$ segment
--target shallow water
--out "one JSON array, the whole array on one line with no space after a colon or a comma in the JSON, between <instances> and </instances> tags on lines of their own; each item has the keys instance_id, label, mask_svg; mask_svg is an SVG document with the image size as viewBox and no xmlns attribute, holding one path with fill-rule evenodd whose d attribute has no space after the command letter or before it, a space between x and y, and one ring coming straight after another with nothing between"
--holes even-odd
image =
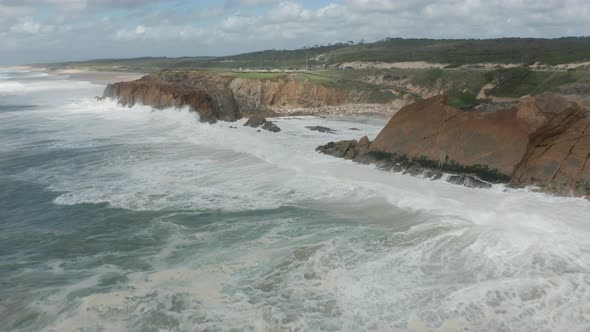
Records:
<instances>
[{"instance_id":1,"label":"shallow water","mask_svg":"<svg viewBox=\"0 0 590 332\"><path fill-rule=\"evenodd\" d=\"M96 101L104 86L36 73L2 69L0 76L0 331L100 331L111 330L158 331L360 330L395 331L590 331L590 204L582 199L559 198L522 190L511 190L498 186L488 190L467 188L383 171L315 153L314 148L329 141L356 138L365 133L372 139L385 124L385 119L296 117L275 120L284 131L275 134L228 123L202 124L187 110L152 111L149 107L122 108L111 101ZM304 128L320 124L337 130L336 134L313 132Z\"/></svg>"}]
</instances>

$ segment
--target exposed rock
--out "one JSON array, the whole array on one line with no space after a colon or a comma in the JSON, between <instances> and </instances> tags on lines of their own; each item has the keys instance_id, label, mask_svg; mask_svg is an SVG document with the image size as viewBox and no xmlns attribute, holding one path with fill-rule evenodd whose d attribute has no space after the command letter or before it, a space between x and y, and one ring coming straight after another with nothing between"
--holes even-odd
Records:
<instances>
[{"instance_id":1,"label":"exposed rock","mask_svg":"<svg viewBox=\"0 0 590 332\"><path fill-rule=\"evenodd\" d=\"M238 100L243 113L247 114L255 112L266 111L277 112L283 114L287 113L283 109L306 108L304 109L348 104L367 103L372 99L372 92L366 89L359 89L352 87L319 84L308 80L302 80L290 75L286 75L273 79L265 80L236 77L228 84L236 100Z\"/></svg>"},{"instance_id":2,"label":"exposed rock","mask_svg":"<svg viewBox=\"0 0 590 332\"><path fill-rule=\"evenodd\" d=\"M111 98L116 99L124 106L132 106L137 104L144 105L148 105L158 109L173 107L183 107L187 106L193 111L198 112L201 120L207 122L214 122L218 120L233 121L241 117L237 104L230 91L210 82L202 82L201 84L189 85L182 83L174 83L153 79L150 75L139 80L130 82L121 82L107 85L102 98Z\"/></svg>"},{"instance_id":3,"label":"exposed rock","mask_svg":"<svg viewBox=\"0 0 590 332\"><path fill-rule=\"evenodd\" d=\"M365 153L368 152L370 146L370 142L367 136L364 136L359 140L358 145L361 153Z\"/></svg>"},{"instance_id":4,"label":"exposed rock","mask_svg":"<svg viewBox=\"0 0 590 332\"><path fill-rule=\"evenodd\" d=\"M349 130L356 131L360 131L358 130L360 129L356 128L352 127L354 128L349 128Z\"/></svg>"},{"instance_id":5,"label":"exposed rock","mask_svg":"<svg viewBox=\"0 0 590 332\"><path fill-rule=\"evenodd\" d=\"M474 110L484 112L494 112L504 110L519 105L519 101L511 101L495 102L491 100L488 102L476 105L472 110ZM467 109L465 110L469 110L471 109Z\"/></svg>"},{"instance_id":6,"label":"exposed rock","mask_svg":"<svg viewBox=\"0 0 590 332\"><path fill-rule=\"evenodd\" d=\"M345 156L349 150L353 148L358 143L354 140L345 140L347 141L331 142L327 144L316 148L316 151L326 154L341 158Z\"/></svg>"},{"instance_id":7,"label":"exposed rock","mask_svg":"<svg viewBox=\"0 0 590 332\"><path fill-rule=\"evenodd\" d=\"M336 142L331 142L323 146L316 147L316 151L341 158L358 161L361 162L361 159L367 159L367 155L369 151L370 143L367 136L363 136L359 141L353 140L347 140Z\"/></svg>"},{"instance_id":8,"label":"exposed rock","mask_svg":"<svg viewBox=\"0 0 590 332\"><path fill-rule=\"evenodd\" d=\"M266 118L263 116L259 114L257 114L250 116L250 117L244 125L245 126L253 127L256 128L261 126L267 122Z\"/></svg>"},{"instance_id":9,"label":"exposed rock","mask_svg":"<svg viewBox=\"0 0 590 332\"><path fill-rule=\"evenodd\" d=\"M485 182L474 176L468 175L451 175L445 180L451 183L473 188L490 188L493 186L489 183Z\"/></svg>"},{"instance_id":10,"label":"exposed rock","mask_svg":"<svg viewBox=\"0 0 590 332\"><path fill-rule=\"evenodd\" d=\"M590 109L572 99L552 94L543 94L523 100L517 105L511 105L507 108L481 111L477 109L461 110L447 105L447 96L435 97L406 106L396 114L368 147L364 148L367 140L330 143L317 149L321 152L365 163L374 163L382 169L401 171L416 175L423 174L425 170L455 174L446 179L451 182L474 187L489 187L491 183L506 182L516 186L535 185L546 191L563 195L586 196L590 191Z\"/></svg>"},{"instance_id":11,"label":"exposed rock","mask_svg":"<svg viewBox=\"0 0 590 332\"><path fill-rule=\"evenodd\" d=\"M244 125L245 126L256 128L260 127L265 130L273 132L280 132L281 130L277 125L272 122L267 120L262 115L258 114L251 116ZM260 130L256 131L260 133Z\"/></svg>"},{"instance_id":12,"label":"exposed rock","mask_svg":"<svg viewBox=\"0 0 590 332\"><path fill-rule=\"evenodd\" d=\"M310 130L315 131L316 131L324 133L331 133L331 134L335 133L335 130L332 129L327 127L321 126L308 126L304 127Z\"/></svg>"},{"instance_id":13,"label":"exposed rock","mask_svg":"<svg viewBox=\"0 0 590 332\"><path fill-rule=\"evenodd\" d=\"M590 96L590 84L588 83L572 83L570 84L564 85L557 88L558 89L555 90L561 94L574 95L581 95Z\"/></svg>"},{"instance_id":14,"label":"exposed rock","mask_svg":"<svg viewBox=\"0 0 590 332\"><path fill-rule=\"evenodd\" d=\"M104 92L103 97L117 99L122 105L129 106L140 104L152 106L158 109L187 106L193 111L198 112L202 121L213 122L217 120L233 121L249 114L262 114L266 115L287 114L293 109L302 110L302 114L314 113L323 114L325 107L343 107L344 105L365 103L370 106L378 91L351 86L323 84L291 75L278 76L274 79L251 79L225 73L213 74L200 71L178 70L168 70L146 76L136 81L109 84ZM379 103L380 108L388 108ZM354 107L356 113L358 107ZM362 111L367 107L361 107Z\"/></svg>"},{"instance_id":15,"label":"exposed rock","mask_svg":"<svg viewBox=\"0 0 590 332\"><path fill-rule=\"evenodd\" d=\"M273 132L280 132L281 130L279 127L272 122L271 121L267 121L262 125L262 129Z\"/></svg>"},{"instance_id":16,"label":"exposed rock","mask_svg":"<svg viewBox=\"0 0 590 332\"><path fill-rule=\"evenodd\" d=\"M486 165L491 169L495 169L508 176L512 171L513 166L519 161L526 148L526 141L528 134L526 128L517 125L517 118L515 110L505 112L501 111L493 112L464 111L447 105L447 96L438 96L409 105L401 109L390 121L375 139L371 146L371 151L375 152L406 155L410 158L422 158L434 161L435 166L453 162L463 165ZM519 145L514 143L525 141Z\"/></svg>"}]
</instances>

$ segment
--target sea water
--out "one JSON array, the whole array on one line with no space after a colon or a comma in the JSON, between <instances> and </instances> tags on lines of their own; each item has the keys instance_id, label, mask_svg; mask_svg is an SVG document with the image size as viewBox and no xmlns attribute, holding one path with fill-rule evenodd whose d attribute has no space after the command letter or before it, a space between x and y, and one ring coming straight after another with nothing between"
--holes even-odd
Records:
<instances>
[{"instance_id":1,"label":"sea water","mask_svg":"<svg viewBox=\"0 0 590 332\"><path fill-rule=\"evenodd\" d=\"M282 131L276 134L242 126L243 122L208 124L200 123L196 114L186 109L155 111L143 105L125 109L112 100L96 101L105 86L56 76L6 68L0 71L0 331L487 331L590 331L590 202L580 199L554 197L524 189L473 189L381 170L316 153L314 147L331 141L369 136L372 140L388 119L295 117L273 119ZM335 134L310 131L305 126L322 125L335 129Z\"/></svg>"}]
</instances>

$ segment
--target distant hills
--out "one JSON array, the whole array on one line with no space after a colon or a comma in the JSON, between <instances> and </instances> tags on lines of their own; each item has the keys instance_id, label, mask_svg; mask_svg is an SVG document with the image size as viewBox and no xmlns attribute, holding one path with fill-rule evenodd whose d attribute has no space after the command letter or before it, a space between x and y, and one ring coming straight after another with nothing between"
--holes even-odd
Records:
<instances>
[{"instance_id":1,"label":"distant hills","mask_svg":"<svg viewBox=\"0 0 590 332\"><path fill-rule=\"evenodd\" d=\"M296 69L324 67L345 62L363 61L374 62L395 62L420 61L449 64L449 67L481 63L496 63L505 64L509 63L528 64L540 63L550 65L590 61L590 37L566 37L554 39L517 38L485 39L413 39L389 38L371 43L353 42L319 45L292 50L268 50L221 57L185 57L177 58L155 57L146 57L130 59L107 59L49 64L45 66L82 66L105 70L152 71L166 69L217 68Z\"/></svg>"}]
</instances>

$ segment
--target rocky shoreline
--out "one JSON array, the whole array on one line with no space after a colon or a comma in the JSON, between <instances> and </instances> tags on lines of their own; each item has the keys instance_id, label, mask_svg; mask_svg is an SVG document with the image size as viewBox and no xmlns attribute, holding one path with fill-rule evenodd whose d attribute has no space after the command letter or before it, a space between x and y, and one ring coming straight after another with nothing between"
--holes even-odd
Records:
<instances>
[{"instance_id":1,"label":"rocky shoreline","mask_svg":"<svg viewBox=\"0 0 590 332\"><path fill-rule=\"evenodd\" d=\"M258 114L265 116L288 115L327 115L337 113L359 114L359 109L375 114L392 114L392 105L371 102L379 92L355 87L320 83L296 76L285 75L271 79L244 78L235 73L220 74L194 71L171 70L148 75L134 81L114 83L107 86L102 97L116 99L123 105L130 106L137 104L148 105L158 109L187 106L199 114L201 121L212 123L219 120L234 121L240 118ZM361 107L355 107L350 105L364 105Z\"/></svg>"},{"instance_id":2,"label":"rocky shoreline","mask_svg":"<svg viewBox=\"0 0 590 332\"><path fill-rule=\"evenodd\" d=\"M387 104L372 105L366 108L372 114L393 115L389 122L372 142L365 136L358 140L331 142L317 148L319 152L365 164L375 164L381 169L417 175L432 179L444 179L450 182L471 187L488 188L497 183L504 183L514 186L535 186L546 192L565 196L590 197L590 102L576 90L574 95L547 93L506 103L486 102L470 108L459 109L448 105L448 96L442 95L419 101L405 106L398 111ZM219 120L234 121L245 116L251 117L245 125L273 132L282 130L264 117L289 114L311 115L314 109L319 114L361 114L366 97L356 91L343 90L332 87L312 86L307 82L285 79L275 81L248 79L186 71L170 71L149 75L135 81L109 84L102 97L116 99L123 105L144 104L158 109L188 106L199 115L201 120L212 123ZM306 129L332 134L330 128L314 126ZM285 104L296 105L285 113Z\"/></svg>"},{"instance_id":3,"label":"rocky shoreline","mask_svg":"<svg viewBox=\"0 0 590 332\"><path fill-rule=\"evenodd\" d=\"M412 158L406 155L382 153L370 151L370 142L367 136L363 136L360 140L348 140L333 142L317 147L316 151L321 153L367 165L374 165L381 170L391 172L397 172L414 176L418 176L433 180L438 180L442 179L454 184L475 188L491 188L493 184L506 183L509 179L491 172L486 176L484 172L478 172L477 167L472 169L465 168L455 164L440 165L433 161L423 157L417 158Z\"/></svg>"},{"instance_id":4,"label":"rocky shoreline","mask_svg":"<svg viewBox=\"0 0 590 332\"><path fill-rule=\"evenodd\" d=\"M365 164L373 164L384 170L401 172L433 179L445 178L449 182L473 187L488 188L497 182L519 187L535 186L546 192L564 196L590 197L590 108L564 96L545 94L524 100L519 105L510 105L503 109L484 110L472 109L461 110L447 105L447 96L435 97L406 106L399 111L371 143L366 136L358 140L331 142L315 149L319 152Z\"/></svg>"}]
</instances>

